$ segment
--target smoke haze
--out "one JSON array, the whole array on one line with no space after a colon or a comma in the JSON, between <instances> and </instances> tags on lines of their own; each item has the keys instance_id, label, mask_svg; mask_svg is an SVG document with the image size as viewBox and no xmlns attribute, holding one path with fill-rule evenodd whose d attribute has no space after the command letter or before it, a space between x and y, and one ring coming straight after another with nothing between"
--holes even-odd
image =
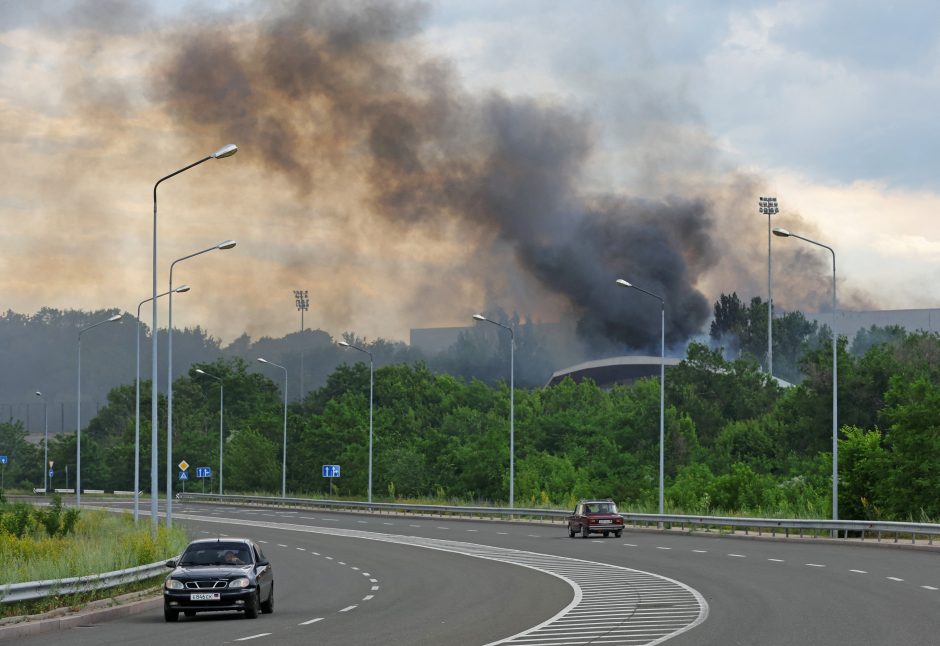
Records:
<instances>
[{"instance_id":1,"label":"smoke haze","mask_svg":"<svg viewBox=\"0 0 940 646\"><path fill-rule=\"evenodd\" d=\"M47 34L66 34L59 69L72 115L47 115L34 127L38 140L13 141L15 125L6 127L7 150L20 147L25 160L37 160L39 140L57 134L67 147L55 169L55 189L27 209L42 226L68 234L17 254L24 268L50 278L42 302L57 306L82 306L75 293L100 303L116 293L128 311L149 293L149 189L155 179L231 141L241 148L236 158L211 162L161 187L161 264L229 237L240 241L232 256L196 260L176 282L192 282L198 297L180 304L184 317L230 340L241 332L269 334L292 326L291 289L309 288L312 301L306 325L402 338L408 327L466 324L472 312L493 305L548 321L574 318L578 337L596 352L658 348L660 314L655 299L613 284L620 277L665 298L667 343L678 346L705 328L718 293L765 294L766 234L756 210L756 197L765 192L761 179L724 166L708 137L687 137L688 125L670 122L673 109L637 115L630 131L658 133L620 143L645 164L634 173L647 182L599 190L591 175L608 143L589 113L558 101L496 92L470 93L453 65L424 46L420 36L430 8L420 2L264 2L237 13L193 13L186 19L160 22L144 4L84 2L74 6L71 23L45 24ZM829 294L827 256L775 240L775 255L788 272L775 300L783 307L825 308ZM813 227L786 212L774 223L812 235ZM31 166L17 175L35 191L47 176ZM107 257L123 247L126 269L116 275ZM133 61L133 74L122 68L120 59ZM654 90L638 82L637 94Z\"/></svg>"}]
</instances>

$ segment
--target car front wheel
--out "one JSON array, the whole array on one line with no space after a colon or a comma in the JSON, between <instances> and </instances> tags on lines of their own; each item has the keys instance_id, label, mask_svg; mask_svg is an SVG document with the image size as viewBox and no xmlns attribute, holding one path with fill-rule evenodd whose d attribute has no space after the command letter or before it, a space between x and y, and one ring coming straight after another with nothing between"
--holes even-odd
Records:
<instances>
[{"instance_id":1,"label":"car front wheel","mask_svg":"<svg viewBox=\"0 0 940 646\"><path fill-rule=\"evenodd\" d=\"M166 622L175 622L178 620L179 612L178 610L171 610L165 603L164 610L164 617Z\"/></svg>"},{"instance_id":2,"label":"car front wheel","mask_svg":"<svg viewBox=\"0 0 940 646\"><path fill-rule=\"evenodd\" d=\"M256 591L251 597L245 609L245 618L250 619L254 619L258 617L260 606L260 601L259 599L260 591Z\"/></svg>"},{"instance_id":3,"label":"car front wheel","mask_svg":"<svg viewBox=\"0 0 940 646\"><path fill-rule=\"evenodd\" d=\"M265 614L273 613L274 609L274 587L272 582L268 598L265 602L261 603L261 612Z\"/></svg>"},{"instance_id":4,"label":"car front wheel","mask_svg":"<svg viewBox=\"0 0 940 646\"><path fill-rule=\"evenodd\" d=\"M577 532L577 531L570 526L569 526L568 530L569 536L570 538L574 538L576 536Z\"/></svg>"}]
</instances>

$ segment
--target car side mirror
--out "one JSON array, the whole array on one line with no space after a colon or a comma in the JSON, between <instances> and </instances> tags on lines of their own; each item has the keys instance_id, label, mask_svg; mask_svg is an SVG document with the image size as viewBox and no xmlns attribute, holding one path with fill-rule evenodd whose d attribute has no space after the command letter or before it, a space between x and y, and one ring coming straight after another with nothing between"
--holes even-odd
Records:
<instances>
[{"instance_id":1,"label":"car side mirror","mask_svg":"<svg viewBox=\"0 0 940 646\"><path fill-rule=\"evenodd\" d=\"M265 566L269 565L269 561L264 559L260 560L256 563L256 566L260 567L261 566Z\"/></svg>"},{"instance_id":2,"label":"car side mirror","mask_svg":"<svg viewBox=\"0 0 940 646\"><path fill-rule=\"evenodd\" d=\"M169 568L176 568L177 564L176 560L172 559L167 561L166 560L165 566Z\"/></svg>"}]
</instances>

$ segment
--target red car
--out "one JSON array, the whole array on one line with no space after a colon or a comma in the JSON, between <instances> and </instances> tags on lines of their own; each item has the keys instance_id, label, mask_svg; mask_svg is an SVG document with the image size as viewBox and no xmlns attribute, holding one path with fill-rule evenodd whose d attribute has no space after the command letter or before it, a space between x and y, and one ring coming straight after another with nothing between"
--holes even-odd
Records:
<instances>
[{"instance_id":1,"label":"red car","mask_svg":"<svg viewBox=\"0 0 940 646\"><path fill-rule=\"evenodd\" d=\"M604 500L580 500L573 514L567 518L569 537L573 538L580 532L583 538L588 538L591 533L602 533L605 538L612 532L618 539L621 535L624 527L624 520L619 514L615 503L609 499Z\"/></svg>"}]
</instances>

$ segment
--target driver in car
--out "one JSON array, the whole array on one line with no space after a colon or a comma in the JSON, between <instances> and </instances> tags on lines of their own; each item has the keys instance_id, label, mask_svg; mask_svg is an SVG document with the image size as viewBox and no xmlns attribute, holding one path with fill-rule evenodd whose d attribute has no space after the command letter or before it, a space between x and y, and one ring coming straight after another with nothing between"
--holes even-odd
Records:
<instances>
[{"instance_id":1,"label":"driver in car","mask_svg":"<svg viewBox=\"0 0 940 646\"><path fill-rule=\"evenodd\" d=\"M239 559L235 552L229 549L224 555L223 559L226 564L234 564L239 565L243 564L243 560Z\"/></svg>"}]
</instances>

